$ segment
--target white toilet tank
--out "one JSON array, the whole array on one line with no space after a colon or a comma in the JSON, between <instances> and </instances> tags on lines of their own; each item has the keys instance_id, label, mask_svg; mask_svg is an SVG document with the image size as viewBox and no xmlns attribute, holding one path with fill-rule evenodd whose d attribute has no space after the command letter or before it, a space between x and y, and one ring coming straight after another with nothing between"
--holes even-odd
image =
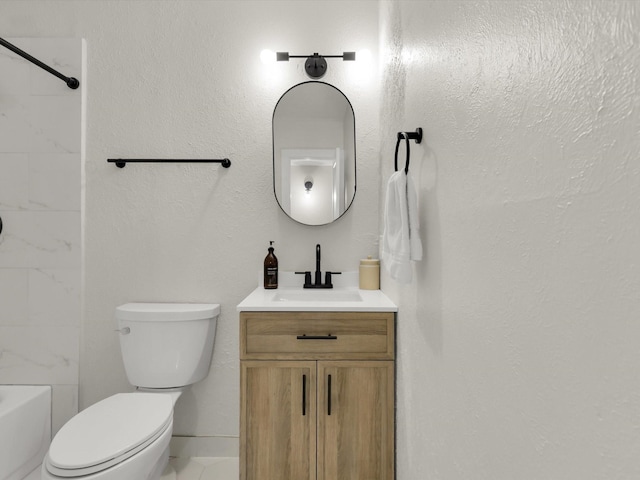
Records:
<instances>
[{"instance_id":1,"label":"white toilet tank","mask_svg":"<svg viewBox=\"0 0 640 480\"><path fill-rule=\"evenodd\" d=\"M212 356L216 325L220 309L220 304L156 303L129 303L116 308L121 350L128 380L133 385L146 388L165 388L180 387L196 383L207 376Z\"/></svg>"}]
</instances>

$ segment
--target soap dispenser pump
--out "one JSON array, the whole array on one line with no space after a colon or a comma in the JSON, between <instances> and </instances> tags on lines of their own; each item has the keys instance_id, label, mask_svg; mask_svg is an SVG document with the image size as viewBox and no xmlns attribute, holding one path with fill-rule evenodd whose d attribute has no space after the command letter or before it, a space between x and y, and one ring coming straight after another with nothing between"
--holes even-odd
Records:
<instances>
[{"instance_id":1,"label":"soap dispenser pump","mask_svg":"<svg viewBox=\"0 0 640 480\"><path fill-rule=\"evenodd\" d=\"M264 289L274 289L278 288L278 260L274 253L273 241L270 241L270 245L268 249L269 254L265 257L264 264Z\"/></svg>"}]
</instances>

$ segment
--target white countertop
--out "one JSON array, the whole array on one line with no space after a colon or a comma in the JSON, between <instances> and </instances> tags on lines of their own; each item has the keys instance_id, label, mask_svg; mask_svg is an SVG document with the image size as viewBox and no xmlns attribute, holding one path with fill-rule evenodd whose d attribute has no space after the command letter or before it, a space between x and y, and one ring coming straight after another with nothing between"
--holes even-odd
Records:
<instances>
[{"instance_id":1,"label":"white countertop","mask_svg":"<svg viewBox=\"0 0 640 480\"><path fill-rule=\"evenodd\" d=\"M237 311L335 311L352 312L356 311L367 312L395 312L399 309L381 290L362 290L358 288L358 272L347 272L333 277L334 289L303 289L304 278L291 272L279 272L279 289L265 289L261 284L242 301L237 307Z\"/></svg>"}]
</instances>

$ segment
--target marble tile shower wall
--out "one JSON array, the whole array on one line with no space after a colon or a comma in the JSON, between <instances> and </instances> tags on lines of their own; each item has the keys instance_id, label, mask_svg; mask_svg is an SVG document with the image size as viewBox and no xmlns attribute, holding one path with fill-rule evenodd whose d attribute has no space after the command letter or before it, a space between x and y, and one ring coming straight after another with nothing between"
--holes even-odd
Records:
<instances>
[{"instance_id":1,"label":"marble tile shower wall","mask_svg":"<svg viewBox=\"0 0 640 480\"><path fill-rule=\"evenodd\" d=\"M0 46L0 213L4 226L0 239L0 384L45 384L53 386L53 426L54 432L77 411L80 321L81 249L81 148L82 90L71 90L60 80ZM82 39L33 39L15 38L7 40L66 75L77 77L82 82Z\"/></svg>"}]
</instances>

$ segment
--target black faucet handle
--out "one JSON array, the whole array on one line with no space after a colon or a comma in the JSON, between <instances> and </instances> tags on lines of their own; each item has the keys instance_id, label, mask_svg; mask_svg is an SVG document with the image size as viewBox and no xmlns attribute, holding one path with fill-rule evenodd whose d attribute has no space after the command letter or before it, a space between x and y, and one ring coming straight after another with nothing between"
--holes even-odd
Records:
<instances>
[{"instance_id":1,"label":"black faucet handle","mask_svg":"<svg viewBox=\"0 0 640 480\"><path fill-rule=\"evenodd\" d=\"M300 272L295 272L295 274L298 274L305 275L305 281L304 285L307 286L307 285L311 285L311 272L309 271L304 271Z\"/></svg>"},{"instance_id":2,"label":"black faucet handle","mask_svg":"<svg viewBox=\"0 0 640 480\"><path fill-rule=\"evenodd\" d=\"M326 272L325 273L325 287L328 288L333 288L332 279L332 274L335 275L341 274L343 272L332 272L328 271Z\"/></svg>"}]
</instances>

